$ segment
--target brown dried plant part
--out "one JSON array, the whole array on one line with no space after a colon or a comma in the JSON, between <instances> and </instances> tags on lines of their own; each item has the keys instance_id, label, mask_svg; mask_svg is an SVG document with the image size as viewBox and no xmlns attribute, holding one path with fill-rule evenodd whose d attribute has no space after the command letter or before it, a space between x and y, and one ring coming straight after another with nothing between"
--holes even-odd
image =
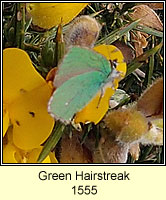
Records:
<instances>
[{"instance_id":1,"label":"brown dried plant part","mask_svg":"<svg viewBox=\"0 0 166 200\"><path fill-rule=\"evenodd\" d=\"M145 145L150 144L159 145L163 145L163 79L162 77L158 79L146 90L145 91L138 101L136 106L137 108L136 109L143 113L147 120L148 120L149 128L148 132L146 133L140 142Z\"/></svg>"},{"instance_id":2,"label":"brown dried plant part","mask_svg":"<svg viewBox=\"0 0 166 200\"><path fill-rule=\"evenodd\" d=\"M121 143L115 140L115 138L111 136L111 134L107 133L109 134L104 134L101 138L98 146L93 153L93 163L126 163L128 155L128 153L129 145L125 143Z\"/></svg>"},{"instance_id":3,"label":"brown dried plant part","mask_svg":"<svg viewBox=\"0 0 166 200\"><path fill-rule=\"evenodd\" d=\"M141 112L137 111L133 105L133 107L125 108L112 111L109 112L104 119L104 123L105 123L107 129L105 131L103 128L104 136L101 140L98 148L98 152L97 150L94 155L98 158L100 154L100 159L104 160L106 162L110 161L113 163L125 163L127 160L128 154L129 152L134 159L134 160L138 160L139 156L139 144L142 139L147 132L149 127L148 122ZM95 155L97 154L98 156Z\"/></svg>"},{"instance_id":4,"label":"brown dried plant part","mask_svg":"<svg viewBox=\"0 0 166 200\"><path fill-rule=\"evenodd\" d=\"M127 161L128 151L134 159L134 160L138 160L139 156L139 150L140 152L139 145L140 143L144 145L152 144L157 145L163 145L163 78L159 78L158 80L153 83L151 87L146 90L136 104L131 105L126 108L121 108L117 110L109 111L105 117L103 121L106 127L102 131L102 136L100 141L99 146L94 152L93 157L94 162L108 162L117 163L117 162L121 163Z\"/></svg>"},{"instance_id":5,"label":"brown dried plant part","mask_svg":"<svg viewBox=\"0 0 166 200\"><path fill-rule=\"evenodd\" d=\"M89 16L79 16L81 17L77 17L69 26L68 30L66 31L64 39L67 47L71 46L72 45L78 45L80 46L92 48L98 37L101 29L101 25L93 18Z\"/></svg>"},{"instance_id":6,"label":"brown dried plant part","mask_svg":"<svg viewBox=\"0 0 166 200\"><path fill-rule=\"evenodd\" d=\"M55 67L51 69L48 73L46 77L46 81L49 82L47 81L52 81L53 82L55 76L58 69L59 68Z\"/></svg>"},{"instance_id":7,"label":"brown dried plant part","mask_svg":"<svg viewBox=\"0 0 166 200\"><path fill-rule=\"evenodd\" d=\"M159 119L154 119L149 122L151 123L150 130L145 134L144 139L143 137L141 143L145 145L150 144L159 145L163 145L163 119L161 118L157 118Z\"/></svg>"},{"instance_id":8,"label":"brown dried plant part","mask_svg":"<svg viewBox=\"0 0 166 200\"><path fill-rule=\"evenodd\" d=\"M74 135L70 138L68 135L64 135L62 138L61 145L60 162L61 163L92 163L92 159L90 151L85 147L86 146L81 145L80 140L78 134L72 134Z\"/></svg>"},{"instance_id":9,"label":"brown dried plant part","mask_svg":"<svg viewBox=\"0 0 166 200\"><path fill-rule=\"evenodd\" d=\"M145 134L148 130L148 122L141 112L138 111L134 108L130 108L124 109L120 108L120 109L109 112L106 116L104 120L105 123L107 128L110 130L111 134L114 134L117 141L124 143L128 143L130 144L140 140Z\"/></svg>"},{"instance_id":10,"label":"brown dried plant part","mask_svg":"<svg viewBox=\"0 0 166 200\"><path fill-rule=\"evenodd\" d=\"M134 160L138 160L139 159L140 149L140 144L138 143L134 143L136 144L131 144L129 150L129 152Z\"/></svg>"},{"instance_id":11,"label":"brown dried plant part","mask_svg":"<svg viewBox=\"0 0 166 200\"><path fill-rule=\"evenodd\" d=\"M114 13L113 12L115 8L115 5L113 3L109 3L107 6L107 11L108 9L110 13Z\"/></svg>"},{"instance_id":12,"label":"brown dried plant part","mask_svg":"<svg viewBox=\"0 0 166 200\"><path fill-rule=\"evenodd\" d=\"M48 73L46 77L46 80L48 84L51 88L52 90L52 95L55 89L56 89L53 84L53 81L55 76L58 69L59 68L55 67L51 69Z\"/></svg>"},{"instance_id":13,"label":"brown dried plant part","mask_svg":"<svg viewBox=\"0 0 166 200\"><path fill-rule=\"evenodd\" d=\"M134 12L132 13L130 13L130 17L134 20L140 19L142 20L138 23L141 25L142 25L152 28L156 29L160 31L163 31L163 25L160 19L153 9L152 10L149 6L145 5L138 5L134 7L133 6Z\"/></svg>"},{"instance_id":14,"label":"brown dried plant part","mask_svg":"<svg viewBox=\"0 0 166 200\"><path fill-rule=\"evenodd\" d=\"M142 112L146 117L151 117L156 116L156 117L160 115L161 117L163 114L163 78L160 78L157 80L146 90L145 91L138 101L137 104L137 110Z\"/></svg>"},{"instance_id":15,"label":"brown dried plant part","mask_svg":"<svg viewBox=\"0 0 166 200\"><path fill-rule=\"evenodd\" d=\"M134 40L134 45L136 57L141 56L139 55L143 54L143 49L147 47L148 43L147 38L150 36L147 34L139 31L135 31L135 34L131 33L131 38L133 42Z\"/></svg>"},{"instance_id":16,"label":"brown dried plant part","mask_svg":"<svg viewBox=\"0 0 166 200\"><path fill-rule=\"evenodd\" d=\"M115 139L108 142L111 142L110 149L111 147L111 151L117 151L117 153L114 152L114 155L120 155L121 160L122 162L122 154L124 159L123 161L127 160L128 153L130 153L134 160L138 160L139 156L139 144L142 139L145 136L149 129L149 127L147 119L143 116L141 112L137 111L134 107L129 107L125 109L120 108L120 109L109 112L104 119L105 124L108 129L108 133L106 134L114 136ZM120 152L123 150L125 152Z\"/></svg>"},{"instance_id":17,"label":"brown dried plant part","mask_svg":"<svg viewBox=\"0 0 166 200\"><path fill-rule=\"evenodd\" d=\"M155 13L153 9L146 5L138 5L134 7L133 6L134 12L130 14L130 17L134 20L140 19L142 20L138 23L141 25L142 25L159 30L159 31L163 31L163 25L160 19L156 13ZM147 47L148 43L147 38L150 36L147 34L139 31L135 31L135 34L131 33L131 38L133 42L134 40L134 44L136 55L136 57L141 56L139 55L143 54L143 49Z\"/></svg>"},{"instance_id":18,"label":"brown dried plant part","mask_svg":"<svg viewBox=\"0 0 166 200\"><path fill-rule=\"evenodd\" d=\"M163 10L164 8L164 3L144 3L144 5L146 5L150 7L151 9L156 10Z\"/></svg>"},{"instance_id":19,"label":"brown dried plant part","mask_svg":"<svg viewBox=\"0 0 166 200\"><path fill-rule=\"evenodd\" d=\"M117 41L112 44L117 47L122 53L124 57L124 60L127 64L131 62L134 58L135 57L133 49L132 49L123 42L119 41Z\"/></svg>"}]
</instances>

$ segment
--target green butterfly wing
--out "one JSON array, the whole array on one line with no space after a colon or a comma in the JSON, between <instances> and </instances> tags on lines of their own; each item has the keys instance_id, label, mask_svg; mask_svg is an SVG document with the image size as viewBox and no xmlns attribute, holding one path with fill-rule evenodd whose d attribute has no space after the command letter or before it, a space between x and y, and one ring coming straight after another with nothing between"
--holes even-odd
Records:
<instances>
[{"instance_id":1,"label":"green butterfly wing","mask_svg":"<svg viewBox=\"0 0 166 200\"><path fill-rule=\"evenodd\" d=\"M71 122L71 121L75 114L76 113L85 107L88 103L97 93L103 86L103 83L105 79L105 75L103 75L103 73L99 71L92 71L94 72L89 72L76 76L73 77L66 81L58 88L55 91L49 102L48 110L52 116L56 119L60 119L62 122L67 123Z\"/></svg>"},{"instance_id":2,"label":"green butterfly wing","mask_svg":"<svg viewBox=\"0 0 166 200\"><path fill-rule=\"evenodd\" d=\"M58 68L58 71L55 77L54 81L54 85L56 88L63 84L64 82L74 76L82 74L87 72L98 71L102 72L107 78L111 71L110 63L105 57L98 53L94 51L87 48L77 47L79 46L73 46L75 47L71 47L61 63Z\"/></svg>"}]
</instances>

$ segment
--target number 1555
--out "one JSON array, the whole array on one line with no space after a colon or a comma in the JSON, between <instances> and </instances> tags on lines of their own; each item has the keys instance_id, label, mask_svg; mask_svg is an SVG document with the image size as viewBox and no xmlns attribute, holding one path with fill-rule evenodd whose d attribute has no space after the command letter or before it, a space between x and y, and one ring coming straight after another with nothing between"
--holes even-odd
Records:
<instances>
[{"instance_id":1,"label":"number 1555","mask_svg":"<svg viewBox=\"0 0 166 200\"><path fill-rule=\"evenodd\" d=\"M83 194L88 195L90 194L95 195L97 194L97 186L96 185L90 186L91 185L82 186L84 185L81 185L77 186L73 186L72 188L74 192L74 195L78 194L81 195Z\"/></svg>"}]
</instances>

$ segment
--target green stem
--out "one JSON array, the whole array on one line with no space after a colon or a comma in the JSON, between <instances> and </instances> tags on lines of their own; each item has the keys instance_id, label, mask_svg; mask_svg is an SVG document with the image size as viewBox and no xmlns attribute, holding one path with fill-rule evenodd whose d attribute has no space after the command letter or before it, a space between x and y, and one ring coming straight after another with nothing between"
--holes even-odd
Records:
<instances>
[{"instance_id":1,"label":"green stem","mask_svg":"<svg viewBox=\"0 0 166 200\"><path fill-rule=\"evenodd\" d=\"M139 162L141 163L145 161L146 157L149 155L153 148L153 145L149 146L146 147L144 152L142 156L140 156Z\"/></svg>"},{"instance_id":2,"label":"green stem","mask_svg":"<svg viewBox=\"0 0 166 200\"><path fill-rule=\"evenodd\" d=\"M154 54L152 54L149 61L149 65L148 78L148 84L149 86L152 82L152 77L154 69ZM152 48L154 48L154 36L152 36Z\"/></svg>"},{"instance_id":3,"label":"green stem","mask_svg":"<svg viewBox=\"0 0 166 200\"><path fill-rule=\"evenodd\" d=\"M54 60L55 66L58 66L59 61L63 58L65 51L65 45L63 39L63 35L62 28L63 30L62 24L59 24L58 28L57 29L56 38L54 39L56 44L55 49L54 55L55 54L54 58L55 58Z\"/></svg>"},{"instance_id":4,"label":"green stem","mask_svg":"<svg viewBox=\"0 0 166 200\"><path fill-rule=\"evenodd\" d=\"M16 8L17 16L16 14L17 18L16 31L16 46L19 48L24 49L24 43L25 27L25 3L17 3L17 10Z\"/></svg>"},{"instance_id":5,"label":"green stem","mask_svg":"<svg viewBox=\"0 0 166 200\"><path fill-rule=\"evenodd\" d=\"M37 52L35 53L40 53L40 46L28 44L29 43L23 43L24 45L24 49L30 51Z\"/></svg>"},{"instance_id":6,"label":"green stem","mask_svg":"<svg viewBox=\"0 0 166 200\"><path fill-rule=\"evenodd\" d=\"M38 158L37 162L39 163L41 162L47 157L50 152L56 145L62 136L64 132L65 125L58 121L57 120L55 128L45 144L44 145L44 146Z\"/></svg>"}]
</instances>

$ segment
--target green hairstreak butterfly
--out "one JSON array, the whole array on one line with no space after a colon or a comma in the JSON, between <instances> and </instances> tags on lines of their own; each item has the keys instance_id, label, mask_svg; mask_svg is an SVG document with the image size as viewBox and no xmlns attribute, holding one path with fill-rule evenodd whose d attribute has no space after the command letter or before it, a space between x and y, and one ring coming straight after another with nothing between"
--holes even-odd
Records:
<instances>
[{"instance_id":1,"label":"green hairstreak butterfly","mask_svg":"<svg viewBox=\"0 0 166 200\"><path fill-rule=\"evenodd\" d=\"M58 119L67 124L71 122L76 113L83 109L95 96L100 90L104 93L104 89L109 85L109 87L114 87L113 82L114 79L119 77L120 73L115 69L117 68L113 67L117 65L114 60L114 66L110 65L110 62L102 55L90 49L77 46L72 46L68 51L61 64L59 65L58 70L54 79L54 85L56 89L49 101L48 107L48 111L54 118L58 120Z\"/></svg>"}]
</instances>

